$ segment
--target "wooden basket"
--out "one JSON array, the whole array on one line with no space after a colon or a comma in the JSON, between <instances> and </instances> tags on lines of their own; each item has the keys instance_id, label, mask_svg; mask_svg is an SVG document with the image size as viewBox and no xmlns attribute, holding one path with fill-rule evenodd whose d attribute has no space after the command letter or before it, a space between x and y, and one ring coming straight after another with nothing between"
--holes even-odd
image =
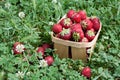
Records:
<instances>
[{"instance_id":1,"label":"wooden basket","mask_svg":"<svg viewBox=\"0 0 120 80\"><path fill-rule=\"evenodd\" d=\"M54 43L54 49L56 49L55 53L59 55L58 56L62 59L63 58L71 58L75 60L77 59L81 59L82 61L86 62L88 58L90 59L94 48L99 35L101 30L102 25L100 23L100 28L95 37L92 41L87 43L83 42L77 42L66 40L61 39L53 36L53 34L51 34L52 38L52 40ZM65 18L66 16L65 14L61 19ZM89 55L88 53L89 50ZM59 24L59 21L58 22Z\"/></svg>"}]
</instances>

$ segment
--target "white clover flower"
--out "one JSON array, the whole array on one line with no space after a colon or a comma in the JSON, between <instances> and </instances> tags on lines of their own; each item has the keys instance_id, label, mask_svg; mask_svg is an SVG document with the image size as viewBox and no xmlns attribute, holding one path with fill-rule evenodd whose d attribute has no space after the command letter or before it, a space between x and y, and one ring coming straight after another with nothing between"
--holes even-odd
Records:
<instances>
[{"instance_id":1,"label":"white clover flower","mask_svg":"<svg viewBox=\"0 0 120 80\"><path fill-rule=\"evenodd\" d=\"M104 39L109 39L109 37L107 36L103 36Z\"/></svg>"},{"instance_id":2,"label":"white clover flower","mask_svg":"<svg viewBox=\"0 0 120 80\"><path fill-rule=\"evenodd\" d=\"M49 22L49 25L53 25L55 23L53 22Z\"/></svg>"},{"instance_id":3,"label":"white clover flower","mask_svg":"<svg viewBox=\"0 0 120 80\"><path fill-rule=\"evenodd\" d=\"M40 63L39 67L47 67L48 66L47 61L46 62L43 58L41 61L40 59L39 65Z\"/></svg>"},{"instance_id":4,"label":"white clover flower","mask_svg":"<svg viewBox=\"0 0 120 80\"><path fill-rule=\"evenodd\" d=\"M5 8L8 8L9 9L11 5L8 1L6 4L5 2Z\"/></svg>"},{"instance_id":5,"label":"white clover flower","mask_svg":"<svg viewBox=\"0 0 120 80\"><path fill-rule=\"evenodd\" d=\"M16 76L20 78L23 78L24 77L24 73L19 71L18 72L17 74L16 72Z\"/></svg>"},{"instance_id":6,"label":"white clover flower","mask_svg":"<svg viewBox=\"0 0 120 80\"><path fill-rule=\"evenodd\" d=\"M57 0L51 0L53 1L51 2L56 4L57 2Z\"/></svg>"},{"instance_id":7,"label":"white clover flower","mask_svg":"<svg viewBox=\"0 0 120 80\"><path fill-rule=\"evenodd\" d=\"M48 32L50 35L54 33L50 31Z\"/></svg>"},{"instance_id":8,"label":"white clover flower","mask_svg":"<svg viewBox=\"0 0 120 80\"><path fill-rule=\"evenodd\" d=\"M4 75L6 73L3 71L2 70L1 75Z\"/></svg>"},{"instance_id":9,"label":"white clover flower","mask_svg":"<svg viewBox=\"0 0 120 80\"><path fill-rule=\"evenodd\" d=\"M22 52L23 52L25 47L24 46L23 44L18 44L15 49L16 49L16 51L21 53Z\"/></svg>"},{"instance_id":10,"label":"white clover flower","mask_svg":"<svg viewBox=\"0 0 120 80\"><path fill-rule=\"evenodd\" d=\"M30 76L30 72L27 72L26 75L29 76Z\"/></svg>"},{"instance_id":11,"label":"white clover flower","mask_svg":"<svg viewBox=\"0 0 120 80\"><path fill-rule=\"evenodd\" d=\"M25 13L23 12L19 12L18 16L21 18L24 18L25 17Z\"/></svg>"}]
</instances>

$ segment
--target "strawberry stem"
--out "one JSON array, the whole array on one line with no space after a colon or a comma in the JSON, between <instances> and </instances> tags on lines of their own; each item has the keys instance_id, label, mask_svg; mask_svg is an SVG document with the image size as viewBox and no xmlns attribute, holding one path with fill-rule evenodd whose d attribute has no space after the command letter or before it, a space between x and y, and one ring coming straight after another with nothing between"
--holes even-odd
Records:
<instances>
[{"instance_id":1,"label":"strawberry stem","mask_svg":"<svg viewBox=\"0 0 120 80\"><path fill-rule=\"evenodd\" d=\"M27 62L28 66L30 66L28 59L24 52L23 51L23 56L24 56Z\"/></svg>"}]
</instances>

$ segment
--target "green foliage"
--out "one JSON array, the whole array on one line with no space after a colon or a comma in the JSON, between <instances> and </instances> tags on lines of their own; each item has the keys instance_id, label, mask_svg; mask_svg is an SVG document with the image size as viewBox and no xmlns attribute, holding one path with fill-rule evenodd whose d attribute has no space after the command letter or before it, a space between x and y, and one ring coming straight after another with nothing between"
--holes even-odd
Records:
<instances>
[{"instance_id":1,"label":"green foliage","mask_svg":"<svg viewBox=\"0 0 120 80\"><path fill-rule=\"evenodd\" d=\"M91 79L94 80L119 80L120 78L120 35L119 37L120 31L120 0L27 0L2 0L4 1L0 1L0 80L8 79L11 80L19 80L19 78L23 79L24 80L74 80L86 80L85 77L81 76L80 73L80 67L83 66L90 66L92 69L92 75ZM51 26L50 22L55 23L70 9L79 10L79 9L83 9L87 11L87 15L90 16L94 15L99 17L102 23L102 29L93 54L91 60L86 64L84 64L80 61L76 61L69 59L65 59L61 60L55 55L53 55L55 59L55 61L53 65L49 67L41 68L37 67L39 66L39 61L37 57L37 56L41 57L41 55L37 55L35 49L36 51L36 48L44 43L51 43L52 45L50 34L49 34L51 30ZM24 44L27 49L24 54L25 55L18 55L14 56L12 51L13 43L18 41L24 43ZM21 77L16 76L17 72L20 71L20 72L25 75ZM25 16L21 19L19 15L20 12L24 12ZM47 50L48 56L49 54L53 54L54 50ZM27 62L23 60L24 57L27 58ZM28 54L30 54L33 56L28 56Z\"/></svg>"}]
</instances>

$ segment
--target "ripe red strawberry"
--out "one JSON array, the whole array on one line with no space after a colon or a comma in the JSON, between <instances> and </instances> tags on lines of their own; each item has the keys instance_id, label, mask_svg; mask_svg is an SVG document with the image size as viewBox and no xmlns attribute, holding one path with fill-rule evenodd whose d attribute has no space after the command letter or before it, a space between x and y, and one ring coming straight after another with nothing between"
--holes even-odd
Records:
<instances>
[{"instance_id":1,"label":"ripe red strawberry","mask_svg":"<svg viewBox=\"0 0 120 80\"><path fill-rule=\"evenodd\" d=\"M92 30L87 30L85 34L86 38L90 41L92 41L94 39L95 35L94 29L90 29Z\"/></svg>"},{"instance_id":2,"label":"ripe red strawberry","mask_svg":"<svg viewBox=\"0 0 120 80\"><path fill-rule=\"evenodd\" d=\"M77 24L73 24L71 27L71 30L74 31L74 29L82 29L81 25L78 23Z\"/></svg>"},{"instance_id":3,"label":"ripe red strawberry","mask_svg":"<svg viewBox=\"0 0 120 80\"><path fill-rule=\"evenodd\" d=\"M55 35L55 37L60 38L60 33L59 33Z\"/></svg>"},{"instance_id":4,"label":"ripe red strawberry","mask_svg":"<svg viewBox=\"0 0 120 80\"><path fill-rule=\"evenodd\" d=\"M87 38L85 37L83 38L82 38L81 42L89 42Z\"/></svg>"},{"instance_id":5,"label":"ripe red strawberry","mask_svg":"<svg viewBox=\"0 0 120 80\"><path fill-rule=\"evenodd\" d=\"M95 17L92 17L91 20L92 21L94 30L98 31L100 27L100 22L99 18Z\"/></svg>"},{"instance_id":6,"label":"ripe red strawberry","mask_svg":"<svg viewBox=\"0 0 120 80\"><path fill-rule=\"evenodd\" d=\"M71 38L71 29L70 28L66 29L63 28L63 30L60 34L60 37L65 40L70 40Z\"/></svg>"},{"instance_id":7,"label":"ripe red strawberry","mask_svg":"<svg viewBox=\"0 0 120 80\"><path fill-rule=\"evenodd\" d=\"M83 20L87 18L87 15L85 11L84 10L80 10L78 13L80 14L81 18L81 20Z\"/></svg>"},{"instance_id":8,"label":"ripe red strawberry","mask_svg":"<svg viewBox=\"0 0 120 80\"><path fill-rule=\"evenodd\" d=\"M74 29L72 31L72 36L73 40L77 42L81 40L84 36L84 33L82 29L78 28Z\"/></svg>"},{"instance_id":9,"label":"ripe red strawberry","mask_svg":"<svg viewBox=\"0 0 120 80\"><path fill-rule=\"evenodd\" d=\"M19 42L15 42L13 46L13 50L14 54L22 54L20 53L24 52L25 48L23 44Z\"/></svg>"},{"instance_id":10,"label":"ripe red strawberry","mask_svg":"<svg viewBox=\"0 0 120 80\"><path fill-rule=\"evenodd\" d=\"M95 31L92 27L90 30L92 30L94 32Z\"/></svg>"},{"instance_id":11,"label":"ripe red strawberry","mask_svg":"<svg viewBox=\"0 0 120 80\"><path fill-rule=\"evenodd\" d=\"M62 30L62 26L59 24L54 24L52 28L52 31L57 34L58 32L59 34Z\"/></svg>"},{"instance_id":12,"label":"ripe red strawberry","mask_svg":"<svg viewBox=\"0 0 120 80\"><path fill-rule=\"evenodd\" d=\"M42 45L43 49L46 50L46 49L52 47L48 44L46 43Z\"/></svg>"},{"instance_id":13,"label":"ripe red strawberry","mask_svg":"<svg viewBox=\"0 0 120 80\"><path fill-rule=\"evenodd\" d=\"M93 24L90 19L86 19L81 22L81 23L83 30L90 30L93 26Z\"/></svg>"},{"instance_id":14,"label":"ripe red strawberry","mask_svg":"<svg viewBox=\"0 0 120 80\"><path fill-rule=\"evenodd\" d=\"M37 53L41 53L43 57L44 55L44 48L42 47L38 47L37 49Z\"/></svg>"},{"instance_id":15,"label":"ripe red strawberry","mask_svg":"<svg viewBox=\"0 0 120 80\"><path fill-rule=\"evenodd\" d=\"M72 22L70 18L65 18L61 20L60 23L63 27L67 29L68 27L69 29L72 24Z\"/></svg>"},{"instance_id":16,"label":"ripe red strawberry","mask_svg":"<svg viewBox=\"0 0 120 80\"><path fill-rule=\"evenodd\" d=\"M72 18L72 15L76 12L73 10L69 10L67 13L67 17L70 18Z\"/></svg>"},{"instance_id":17,"label":"ripe red strawberry","mask_svg":"<svg viewBox=\"0 0 120 80\"><path fill-rule=\"evenodd\" d=\"M72 19L73 22L80 23L81 19L80 14L76 12L76 13L73 14Z\"/></svg>"},{"instance_id":18,"label":"ripe red strawberry","mask_svg":"<svg viewBox=\"0 0 120 80\"><path fill-rule=\"evenodd\" d=\"M82 70L82 75L88 78L92 77L91 76L91 71L90 67L84 67Z\"/></svg>"},{"instance_id":19,"label":"ripe red strawberry","mask_svg":"<svg viewBox=\"0 0 120 80\"><path fill-rule=\"evenodd\" d=\"M53 64L54 60L52 56L47 56L46 58L45 56L45 61L47 61L47 63L49 66Z\"/></svg>"}]
</instances>

